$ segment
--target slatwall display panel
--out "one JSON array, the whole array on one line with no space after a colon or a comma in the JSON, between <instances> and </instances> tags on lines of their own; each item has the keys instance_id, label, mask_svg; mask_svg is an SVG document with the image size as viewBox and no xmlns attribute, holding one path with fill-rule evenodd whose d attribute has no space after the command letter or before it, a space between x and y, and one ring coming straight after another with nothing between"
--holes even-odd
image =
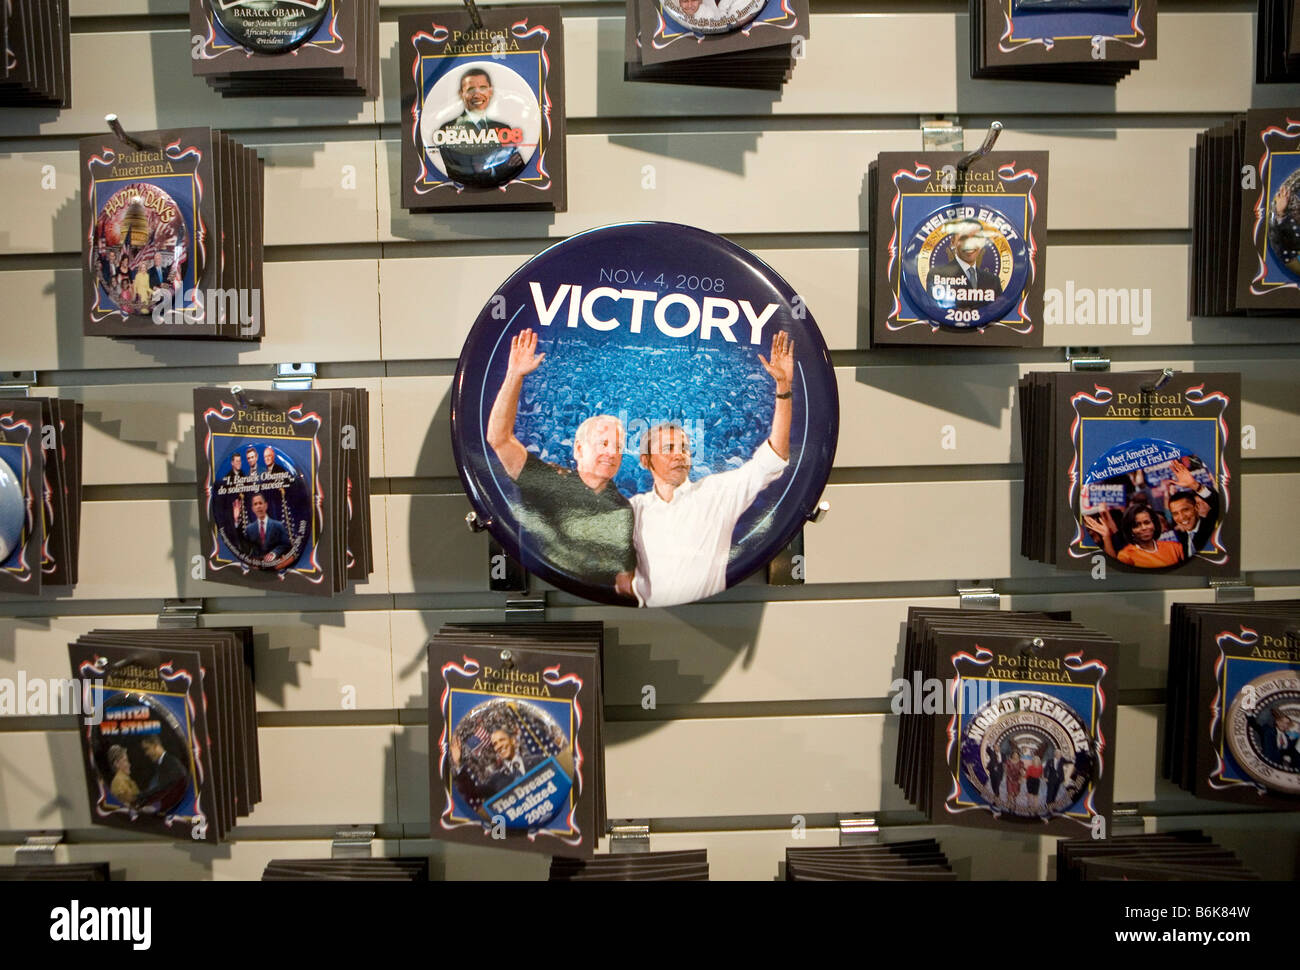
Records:
<instances>
[{"instance_id":1,"label":"slatwall display panel","mask_svg":"<svg viewBox=\"0 0 1300 970\"><path fill-rule=\"evenodd\" d=\"M71 395L87 405L82 581L70 595L0 599L0 678L65 676L66 642L90 628L152 626L163 597L203 597L205 623L254 626L265 802L220 850L116 838L90 826L71 719L0 718L0 843L50 827L71 833L59 858L107 858L125 878L256 879L269 858L326 856L335 826L378 825L375 853L429 855L434 878L545 879L546 858L428 840L427 637L443 623L501 619L504 596L487 592L487 536L470 534L449 443L449 394L455 359L479 310L525 259L567 235L599 224L645 218L687 222L734 236L784 276L812 309L834 354L843 418L827 518L805 530L808 586L771 590L757 577L709 602L649 612L590 605L550 591L549 619L606 622L610 814L653 820L652 848L708 847L715 878L779 879L785 846L834 844L836 814L885 813L884 840L935 835L964 879L1051 879L1055 839L918 825L891 780L898 725L887 705L901 666L899 640L908 605L955 606L954 587L979 579L1003 588L1002 609L1066 609L1122 643L1116 799L1139 807L1148 829L1202 826L1270 877L1293 877L1300 815L1254 814L1193 799L1157 778L1170 603L1215 600L1202 580L1112 574L1100 582L1019 557L1020 453L1012 387L1025 371L1063 369L1063 347L1098 346L1123 370L1168 366L1241 371L1244 423L1255 430L1236 483L1245 501L1242 565L1260 600L1300 595L1300 557L1287 511L1300 500L1297 320L1189 319L1191 151L1197 132L1246 107L1300 104L1300 86L1253 84L1253 13L1241 0L1172 0L1161 6L1160 56L1113 87L970 81L966 3L950 0L913 10L876 0L814 13L805 56L780 94L623 82L622 21L615 4L565 0L570 176L569 212L409 215L397 204L397 17L427 2L382 0L380 99L223 99L190 74L186 0L73 0L74 109L0 112L0 295L7 311L0 371L37 370L37 392ZM77 137L102 130L109 110L130 130L199 123L229 130L266 159L266 339L259 345L82 337ZM1043 351L868 350L870 260L865 168L879 151L919 149L918 119L957 114L973 149L993 117L1007 125L998 148L1052 152ZM265 386L277 363L317 362L323 385L370 388L375 577L333 601L267 596L193 577L198 548L189 388L202 383ZM682 771L682 751L700 752L706 770ZM806 817L805 841L793 840L794 815ZM641 707L646 685L655 687L655 709Z\"/></svg>"}]
</instances>

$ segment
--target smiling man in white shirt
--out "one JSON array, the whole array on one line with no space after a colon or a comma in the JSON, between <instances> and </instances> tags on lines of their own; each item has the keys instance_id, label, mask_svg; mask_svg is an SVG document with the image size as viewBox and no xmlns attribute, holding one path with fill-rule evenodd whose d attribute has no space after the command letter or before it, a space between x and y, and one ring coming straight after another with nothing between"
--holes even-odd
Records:
<instances>
[{"instance_id":1,"label":"smiling man in white shirt","mask_svg":"<svg viewBox=\"0 0 1300 970\"><path fill-rule=\"evenodd\" d=\"M660 424L646 431L641 440L641 464L653 473L653 489L630 498L635 516L634 539L638 561L633 587L641 606L662 606L684 603L708 597L724 589L733 531L740 518L761 491L782 475L788 465L794 372L793 339L782 330L773 336L770 361L759 355L759 361L776 383L773 415L769 437L742 467L690 481L690 443L684 428L675 424Z\"/></svg>"}]
</instances>

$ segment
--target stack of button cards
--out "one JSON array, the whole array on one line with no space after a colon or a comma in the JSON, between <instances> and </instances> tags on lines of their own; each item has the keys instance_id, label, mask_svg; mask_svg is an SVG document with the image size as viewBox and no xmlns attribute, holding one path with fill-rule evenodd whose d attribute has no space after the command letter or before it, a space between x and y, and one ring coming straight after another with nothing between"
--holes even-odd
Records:
<instances>
[{"instance_id":1,"label":"stack of button cards","mask_svg":"<svg viewBox=\"0 0 1300 970\"><path fill-rule=\"evenodd\" d=\"M259 341L263 334L262 263L264 172L256 151L241 146L219 130L197 127L143 132L122 138L115 134L91 136L80 141L83 259L83 330L86 335L130 337L200 337Z\"/></svg>"},{"instance_id":2,"label":"stack of button cards","mask_svg":"<svg viewBox=\"0 0 1300 970\"><path fill-rule=\"evenodd\" d=\"M6 0L0 11L0 30L3 34L3 64L0 70L0 105L11 107L28 106L66 108L71 106L70 25L68 0Z\"/></svg>"},{"instance_id":3,"label":"stack of button cards","mask_svg":"<svg viewBox=\"0 0 1300 970\"><path fill-rule=\"evenodd\" d=\"M98 863L42 864L23 864L8 866L0 866L0 881L52 881L105 882L110 881L110 871L108 862Z\"/></svg>"},{"instance_id":4,"label":"stack of button cards","mask_svg":"<svg viewBox=\"0 0 1300 970\"><path fill-rule=\"evenodd\" d=\"M1108 569L1131 572L1175 572L1199 575L1239 575L1242 502L1240 483L1240 374L1223 373L1165 373L1029 373L1019 381L1017 393L1022 454L1026 456L1021 537L1021 555L1065 569L1088 570L1100 580Z\"/></svg>"},{"instance_id":5,"label":"stack of button cards","mask_svg":"<svg viewBox=\"0 0 1300 970\"><path fill-rule=\"evenodd\" d=\"M0 399L0 593L38 595L49 587L70 587L77 583L82 493L82 405L69 399L53 398Z\"/></svg>"},{"instance_id":6,"label":"stack of button cards","mask_svg":"<svg viewBox=\"0 0 1300 970\"><path fill-rule=\"evenodd\" d=\"M937 841L932 838L900 842L857 846L836 846L805 848L787 848L785 866L786 881L956 881L957 877Z\"/></svg>"},{"instance_id":7,"label":"stack of button cards","mask_svg":"<svg viewBox=\"0 0 1300 970\"><path fill-rule=\"evenodd\" d=\"M1071 835L1089 832L1094 817L1110 815L1114 778L1117 677L1117 643L1108 637L1056 614L909 608L904 651L904 678L892 684L892 710L902 715L895 782L932 823L982 827L1033 834Z\"/></svg>"},{"instance_id":8,"label":"stack of button cards","mask_svg":"<svg viewBox=\"0 0 1300 970\"><path fill-rule=\"evenodd\" d=\"M373 571L374 555L370 517L369 441L369 394L357 388L304 391L283 391L208 387L194 389L196 463L202 551L208 580L270 591L326 596L344 592L349 582L364 582Z\"/></svg>"},{"instance_id":9,"label":"stack of button cards","mask_svg":"<svg viewBox=\"0 0 1300 970\"><path fill-rule=\"evenodd\" d=\"M248 816L261 798L261 790L253 681L253 631L249 628L216 629L96 630L69 645L73 682L80 688L83 716L78 726L92 822L149 836L213 843L223 841L238 819Z\"/></svg>"},{"instance_id":10,"label":"stack of button cards","mask_svg":"<svg viewBox=\"0 0 1300 970\"><path fill-rule=\"evenodd\" d=\"M970 0L971 26L971 74L972 78L1115 84L1156 54L1157 0Z\"/></svg>"},{"instance_id":11,"label":"stack of button cards","mask_svg":"<svg viewBox=\"0 0 1300 970\"><path fill-rule=\"evenodd\" d=\"M604 777L602 661L603 623L552 623L466 624L443 627L428 643L430 712L429 719L431 837L448 841L590 859L607 826Z\"/></svg>"},{"instance_id":12,"label":"stack of button cards","mask_svg":"<svg viewBox=\"0 0 1300 970\"><path fill-rule=\"evenodd\" d=\"M429 858L379 858L299 859L271 860L263 872L262 881L359 881L428 882Z\"/></svg>"},{"instance_id":13,"label":"stack of button cards","mask_svg":"<svg viewBox=\"0 0 1300 970\"><path fill-rule=\"evenodd\" d=\"M1171 615L1163 768L1165 777L1199 798L1291 811L1300 810L1300 600L1230 604L1173 604Z\"/></svg>"},{"instance_id":14,"label":"stack of button cards","mask_svg":"<svg viewBox=\"0 0 1300 970\"><path fill-rule=\"evenodd\" d=\"M779 91L792 74L796 60L802 57L810 31L808 0L627 0L624 77L628 80Z\"/></svg>"},{"instance_id":15,"label":"stack of button cards","mask_svg":"<svg viewBox=\"0 0 1300 970\"><path fill-rule=\"evenodd\" d=\"M550 881L708 881L709 867L706 849L601 855L586 859L552 857L549 877Z\"/></svg>"},{"instance_id":16,"label":"stack of button cards","mask_svg":"<svg viewBox=\"0 0 1300 970\"><path fill-rule=\"evenodd\" d=\"M379 89L378 0L220 0L189 0L193 73L226 96L358 96L374 99Z\"/></svg>"},{"instance_id":17,"label":"stack of button cards","mask_svg":"<svg viewBox=\"0 0 1300 970\"><path fill-rule=\"evenodd\" d=\"M477 25L465 9L449 9L404 15L397 20L402 110L402 205L412 212L456 209L515 208L563 211L567 208L567 183L563 21L558 6L516 7L499 10L480 9Z\"/></svg>"},{"instance_id":18,"label":"stack of button cards","mask_svg":"<svg viewBox=\"0 0 1300 970\"><path fill-rule=\"evenodd\" d=\"M1256 28L1256 82L1261 83L1294 83L1300 80L1300 10L1300 0L1259 0Z\"/></svg>"},{"instance_id":19,"label":"stack of button cards","mask_svg":"<svg viewBox=\"0 0 1300 970\"><path fill-rule=\"evenodd\" d=\"M990 347L1042 347L1047 200L1047 152L991 152L976 158L957 152L882 152L870 167L868 196L872 220L873 272L871 276L873 316L871 333L873 345L909 344Z\"/></svg>"},{"instance_id":20,"label":"stack of button cards","mask_svg":"<svg viewBox=\"0 0 1300 970\"><path fill-rule=\"evenodd\" d=\"M1056 866L1056 881L1131 881L1164 882L1239 880L1259 880L1259 875L1246 867L1231 851L1224 849L1199 831L1178 831L1174 832L1124 835L1103 839L1080 838L1060 841L1057 845Z\"/></svg>"},{"instance_id":21,"label":"stack of button cards","mask_svg":"<svg viewBox=\"0 0 1300 970\"><path fill-rule=\"evenodd\" d=\"M1300 122L1295 109L1254 109L1197 136L1193 207L1193 266L1190 285L1190 309L1194 316L1260 315L1294 315L1300 311Z\"/></svg>"}]
</instances>

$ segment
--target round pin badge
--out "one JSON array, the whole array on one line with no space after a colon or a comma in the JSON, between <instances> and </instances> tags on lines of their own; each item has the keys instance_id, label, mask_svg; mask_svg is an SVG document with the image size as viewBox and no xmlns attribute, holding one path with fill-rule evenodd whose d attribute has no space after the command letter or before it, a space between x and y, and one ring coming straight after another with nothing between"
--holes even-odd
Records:
<instances>
[{"instance_id":1,"label":"round pin badge","mask_svg":"<svg viewBox=\"0 0 1300 970\"><path fill-rule=\"evenodd\" d=\"M168 704L168 700L148 693L120 692L106 694L101 713L103 720L89 729L94 763L101 785L101 804L110 811L128 811L134 814L167 815L193 806L191 752L187 744L187 733L175 711ZM120 731L120 725L131 725L130 733Z\"/></svg>"},{"instance_id":2,"label":"round pin badge","mask_svg":"<svg viewBox=\"0 0 1300 970\"><path fill-rule=\"evenodd\" d=\"M1006 218L962 203L940 207L925 217L903 250L902 277L907 294L916 308L934 324L947 329L966 330L981 328L1006 317L1017 307L1028 279L1029 259L1023 236Z\"/></svg>"},{"instance_id":3,"label":"round pin badge","mask_svg":"<svg viewBox=\"0 0 1300 970\"><path fill-rule=\"evenodd\" d=\"M572 744L553 717L539 706L519 699L493 698L475 706L458 722L449 742L452 770L451 783L454 794L475 814L489 824L496 818L504 819L506 829L543 829L567 809L574 775ZM547 776L544 785L539 783L544 772Z\"/></svg>"},{"instance_id":4,"label":"round pin badge","mask_svg":"<svg viewBox=\"0 0 1300 970\"><path fill-rule=\"evenodd\" d=\"M505 184L522 173L538 147L543 126L536 93L519 73L502 63L487 60L447 63L423 100L420 119L421 138L430 162L444 177L464 185L483 188Z\"/></svg>"},{"instance_id":5,"label":"round pin badge","mask_svg":"<svg viewBox=\"0 0 1300 970\"><path fill-rule=\"evenodd\" d=\"M1189 535L1196 550L1203 551L1211 545L1218 521L1220 505L1213 473L1191 449L1166 439L1141 438L1122 441L1103 452L1090 466L1080 486L1080 512L1083 531L1106 555L1132 568L1163 569L1179 566L1188 559Z\"/></svg>"},{"instance_id":6,"label":"round pin badge","mask_svg":"<svg viewBox=\"0 0 1300 970\"><path fill-rule=\"evenodd\" d=\"M1230 751L1235 761L1249 777L1269 790L1290 795L1300 795L1300 672L1282 669L1256 677L1239 690L1229 706L1226 732Z\"/></svg>"},{"instance_id":7,"label":"round pin badge","mask_svg":"<svg viewBox=\"0 0 1300 970\"><path fill-rule=\"evenodd\" d=\"M648 222L613 225L577 234L529 261L500 286L471 329L459 359L451 402L452 443L462 482L478 519L511 556L546 582L590 599L627 605L668 606L709 597L765 566L789 543L816 508L828 478L838 433L838 391L827 348L807 306L790 285L754 255L710 232L674 224Z\"/></svg>"},{"instance_id":8,"label":"round pin badge","mask_svg":"<svg viewBox=\"0 0 1300 970\"><path fill-rule=\"evenodd\" d=\"M286 569L297 564L313 535L312 506L307 479L293 460L277 447L254 438L225 447L225 453L216 457L217 480L211 492L210 513L223 549L230 558L252 569L275 571Z\"/></svg>"},{"instance_id":9,"label":"round pin badge","mask_svg":"<svg viewBox=\"0 0 1300 970\"><path fill-rule=\"evenodd\" d=\"M721 34L741 29L754 20L767 4L767 0L663 0L662 9L673 21L691 31L704 34Z\"/></svg>"},{"instance_id":10,"label":"round pin badge","mask_svg":"<svg viewBox=\"0 0 1300 970\"><path fill-rule=\"evenodd\" d=\"M0 459L0 564L5 563L22 542L22 536L25 519L25 505L19 476L1 456Z\"/></svg>"},{"instance_id":11,"label":"round pin badge","mask_svg":"<svg viewBox=\"0 0 1300 970\"><path fill-rule=\"evenodd\" d=\"M189 236L181 208L165 190L149 182L138 182L126 185L106 198L96 214L89 267L101 294L108 303L128 315L149 315L166 292L181 294L190 257Z\"/></svg>"},{"instance_id":12,"label":"round pin badge","mask_svg":"<svg viewBox=\"0 0 1300 970\"><path fill-rule=\"evenodd\" d=\"M236 43L252 52L262 54L279 54L292 51L308 41L319 28L330 12L331 0L209 0L209 6L217 22Z\"/></svg>"},{"instance_id":13,"label":"round pin badge","mask_svg":"<svg viewBox=\"0 0 1300 970\"><path fill-rule=\"evenodd\" d=\"M1038 691L1015 690L1002 693L978 708L963 730L960 767L962 780L973 788L983 802L999 814L1036 820L1063 814L1085 794L1096 776L1096 754L1087 722L1063 700Z\"/></svg>"}]
</instances>

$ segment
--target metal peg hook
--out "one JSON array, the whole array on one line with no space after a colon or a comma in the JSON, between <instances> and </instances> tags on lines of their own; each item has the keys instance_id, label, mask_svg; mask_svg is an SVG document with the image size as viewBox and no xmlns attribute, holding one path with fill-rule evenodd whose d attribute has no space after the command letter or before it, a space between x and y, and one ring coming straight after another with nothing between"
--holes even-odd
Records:
<instances>
[{"instance_id":1,"label":"metal peg hook","mask_svg":"<svg viewBox=\"0 0 1300 970\"><path fill-rule=\"evenodd\" d=\"M126 142L134 147L138 150L148 150L149 147L138 139L126 132L115 114L111 113L105 116L105 120L114 134L121 140Z\"/></svg>"},{"instance_id":2,"label":"metal peg hook","mask_svg":"<svg viewBox=\"0 0 1300 970\"><path fill-rule=\"evenodd\" d=\"M235 396L237 404L241 407L247 408L249 403L245 395L244 390L240 384L231 385L230 391Z\"/></svg>"},{"instance_id":3,"label":"metal peg hook","mask_svg":"<svg viewBox=\"0 0 1300 970\"><path fill-rule=\"evenodd\" d=\"M1176 372L1171 368L1166 367L1162 369L1160 376L1149 382L1144 382L1140 385L1140 389L1144 391L1151 392L1157 391L1163 388L1172 378Z\"/></svg>"},{"instance_id":4,"label":"metal peg hook","mask_svg":"<svg viewBox=\"0 0 1300 970\"><path fill-rule=\"evenodd\" d=\"M510 650L502 650L499 655L503 667L508 670L514 668L514 662L512 654Z\"/></svg>"},{"instance_id":5,"label":"metal peg hook","mask_svg":"<svg viewBox=\"0 0 1300 970\"><path fill-rule=\"evenodd\" d=\"M1031 641L1024 645L1021 651L1021 656L1038 656L1045 645L1045 641L1040 637L1034 637Z\"/></svg>"},{"instance_id":6,"label":"metal peg hook","mask_svg":"<svg viewBox=\"0 0 1300 970\"><path fill-rule=\"evenodd\" d=\"M483 25L481 17L476 4L474 0L462 0L469 14L473 25L477 29L483 29Z\"/></svg>"},{"instance_id":7,"label":"metal peg hook","mask_svg":"<svg viewBox=\"0 0 1300 970\"><path fill-rule=\"evenodd\" d=\"M958 170L965 170L974 162L988 155L996 143L1003 129L1002 122L994 120L991 124L988 132L980 148L965 155L957 164Z\"/></svg>"}]
</instances>

